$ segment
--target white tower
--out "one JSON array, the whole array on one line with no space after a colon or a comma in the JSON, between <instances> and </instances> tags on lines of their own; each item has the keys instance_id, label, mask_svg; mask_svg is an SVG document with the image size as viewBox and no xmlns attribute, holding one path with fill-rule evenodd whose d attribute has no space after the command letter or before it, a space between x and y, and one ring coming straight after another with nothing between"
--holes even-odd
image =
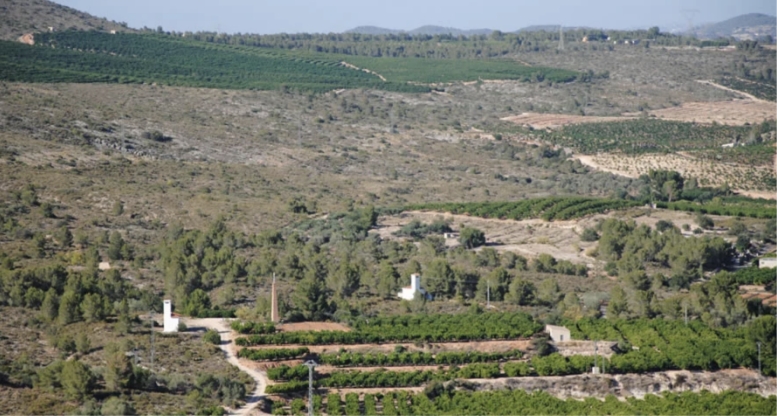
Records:
<instances>
[{"instance_id":1,"label":"white tower","mask_svg":"<svg viewBox=\"0 0 777 416\"><path fill-rule=\"evenodd\" d=\"M171 300L164 300L164 316L163 314L164 323L163 332L167 333L172 332L178 332L179 318L172 318L172 309Z\"/></svg>"}]
</instances>

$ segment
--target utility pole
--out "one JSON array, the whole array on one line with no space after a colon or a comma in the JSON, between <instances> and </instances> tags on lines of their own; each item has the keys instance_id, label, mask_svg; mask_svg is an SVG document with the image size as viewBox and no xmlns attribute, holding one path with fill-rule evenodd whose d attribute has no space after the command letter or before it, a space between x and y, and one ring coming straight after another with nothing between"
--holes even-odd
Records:
<instances>
[{"instance_id":1,"label":"utility pole","mask_svg":"<svg viewBox=\"0 0 777 416\"><path fill-rule=\"evenodd\" d=\"M759 375L760 375L762 370L761 363L761 341L757 342L758 352L758 367Z\"/></svg>"},{"instance_id":2,"label":"utility pole","mask_svg":"<svg viewBox=\"0 0 777 416\"><path fill-rule=\"evenodd\" d=\"M594 351L595 363L594 367L598 370L598 349L597 340L594 340Z\"/></svg>"},{"instance_id":3,"label":"utility pole","mask_svg":"<svg viewBox=\"0 0 777 416\"><path fill-rule=\"evenodd\" d=\"M684 304L684 316L685 326L689 325L688 324L688 317L687 308L687 304Z\"/></svg>"},{"instance_id":4,"label":"utility pole","mask_svg":"<svg viewBox=\"0 0 777 416\"><path fill-rule=\"evenodd\" d=\"M490 283L491 282L487 281L487 309L491 308L490 307Z\"/></svg>"},{"instance_id":5,"label":"utility pole","mask_svg":"<svg viewBox=\"0 0 777 416\"><path fill-rule=\"evenodd\" d=\"M154 338L154 312L153 310L149 312L150 322L150 361L149 370L153 372L154 358L155 353Z\"/></svg>"},{"instance_id":6,"label":"utility pole","mask_svg":"<svg viewBox=\"0 0 777 416\"><path fill-rule=\"evenodd\" d=\"M313 416L313 381L314 369L317 365L317 363L311 360L310 360L302 364L309 368L309 391L308 414L309 416Z\"/></svg>"},{"instance_id":7,"label":"utility pole","mask_svg":"<svg viewBox=\"0 0 777 416\"><path fill-rule=\"evenodd\" d=\"M559 27L559 41L558 50L564 50L564 40L563 27L561 24Z\"/></svg>"}]
</instances>

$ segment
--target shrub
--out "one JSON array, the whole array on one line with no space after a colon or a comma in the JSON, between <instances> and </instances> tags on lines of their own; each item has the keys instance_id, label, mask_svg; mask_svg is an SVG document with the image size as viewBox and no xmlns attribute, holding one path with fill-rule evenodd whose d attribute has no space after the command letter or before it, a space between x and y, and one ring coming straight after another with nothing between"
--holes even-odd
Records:
<instances>
[{"instance_id":1,"label":"shrub","mask_svg":"<svg viewBox=\"0 0 777 416\"><path fill-rule=\"evenodd\" d=\"M213 330L212 329L207 331L206 332L203 336L203 341L210 343L214 345L220 345L221 341L221 339L220 335L217 330Z\"/></svg>"},{"instance_id":2,"label":"shrub","mask_svg":"<svg viewBox=\"0 0 777 416\"><path fill-rule=\"evenodd\" d=\"M586 228L581 235L581 240L587 242L597 241L599 238L599 236L595 229L591 228Z\"/></svg>"}]
</instances>

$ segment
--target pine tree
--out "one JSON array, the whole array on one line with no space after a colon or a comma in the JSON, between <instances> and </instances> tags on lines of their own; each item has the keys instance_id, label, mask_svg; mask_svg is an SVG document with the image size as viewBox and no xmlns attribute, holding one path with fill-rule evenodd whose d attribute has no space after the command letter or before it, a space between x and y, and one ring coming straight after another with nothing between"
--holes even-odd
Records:
<instances>
[{"instance_id":1,"label":"pine tree","mask_svg":"<svg viewBox=\"0 0 777 416\"><path fill-rule=\"evenodd\" d=\"M58 318L59 310L59 298L54 288L50 288L46 293L46 294L41 307L41 316L48 321L51 322Z\"/></svg>"},{"instance_id":2,"label":"pine tree","mask_svg":"<svg viewBox=\"0 0 777 416\"><path fill-rule=\"evenodd\" d=\"M331 311L331 307L326 298L323 283L312 275L309 275L300 280L292 294L292 301L296 309L308 320L323 320Z\"/></svg>"},{"instance_id":3,"label":"pine tree","mask_svg":"<svg viewBox=\"0 0 777 416\"><path fill-rule=\"evenodd\" d=\"M108 256L111 260L117 261L122 259L122 253L125 244L123 239L121 235L118 231L114 231L110 236L109 247L107 252Z\"/></svg>"},{"instance_id":4,"label":"pine tree","mask_svg":"<svg viewBox=\"0 0 777 416\"><path fill-rule=\"evenodd\" d=\"M65 362L62 369L61 382L64 391L67 397L78 400L83 400L92 390L94 386L94 376L88 366L77 360L71 360Z\"/></svg>"},{"instance_id":5,"label":"pine tree","mask_svg":"<svg viewBox=\"0 0 777 416\"><path fill-rule=\"evenodd\" d=\"M376 278L376 290L379 296L386 298L396 297L399 287L397 279L398 279L398 273L392 264L385 260L380 263Z\"/></svg>"},{"instance_id":6,"label":"pine tree","mask_svg":"<svg viewBox=\"0 0 777 416\"><path fill-rule=\"evenodd\" d=\"M78 321L80 318L79 310L80 298L78 294L71 290L67 290L60 299L58 317L60 325L66 325Z\"/></svg>"}]
</instances>

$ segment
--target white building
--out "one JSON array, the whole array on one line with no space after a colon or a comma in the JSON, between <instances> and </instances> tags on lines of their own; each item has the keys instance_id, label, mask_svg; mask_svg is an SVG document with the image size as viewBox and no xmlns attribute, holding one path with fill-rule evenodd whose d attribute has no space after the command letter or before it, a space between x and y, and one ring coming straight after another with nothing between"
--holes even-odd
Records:
<instances>
[{"instance_id":1,"label":"white building","mask_svg":"<svg viewBox=\"0 0 777 416\"><path fill-rule=\"evenodd\" d=\"M403 287L401 292L398 293L398 297L402 299L409 300L414 300L416 293L420 293L425 297L429 298L429 296L425 290L421 286L420 281L421 277L417 274L412 274L410 278L411 282L411 285L407 287Z\"/></svg>"},{"instance_id":2,"label":"white building","mask_svg":"<svg viewBox=\"0 0 777 416\"><path fill-rule=\"evenodd\" d=\"M167 333L170 332L178 332L179 318L173 318L172 313L172 306L170 300L164 300L164 316L163 314L164 321L164 325L163 332Z\"/></svg>"},{"instance_id":3,"label":"white building","mask_svg":"<svg viewBox=\"0 0 777 416\"><path fill-rule=\"evenodd\" d=\"M550 335L551 339L555 342L559 342L570 341L571 337L569 329L559 326L550 325L546 325L545 330Z\"/></svg>"},{"instance_id":4,"label":"white building","mask_svg":"<svg viewBox=\"0 0 777 416\"><path fill-rule=\"evenodd\" d=\"M759 268L776 268L777 266L777 257L764 257L759 259Z\"/></svg>"}]
</instances>

